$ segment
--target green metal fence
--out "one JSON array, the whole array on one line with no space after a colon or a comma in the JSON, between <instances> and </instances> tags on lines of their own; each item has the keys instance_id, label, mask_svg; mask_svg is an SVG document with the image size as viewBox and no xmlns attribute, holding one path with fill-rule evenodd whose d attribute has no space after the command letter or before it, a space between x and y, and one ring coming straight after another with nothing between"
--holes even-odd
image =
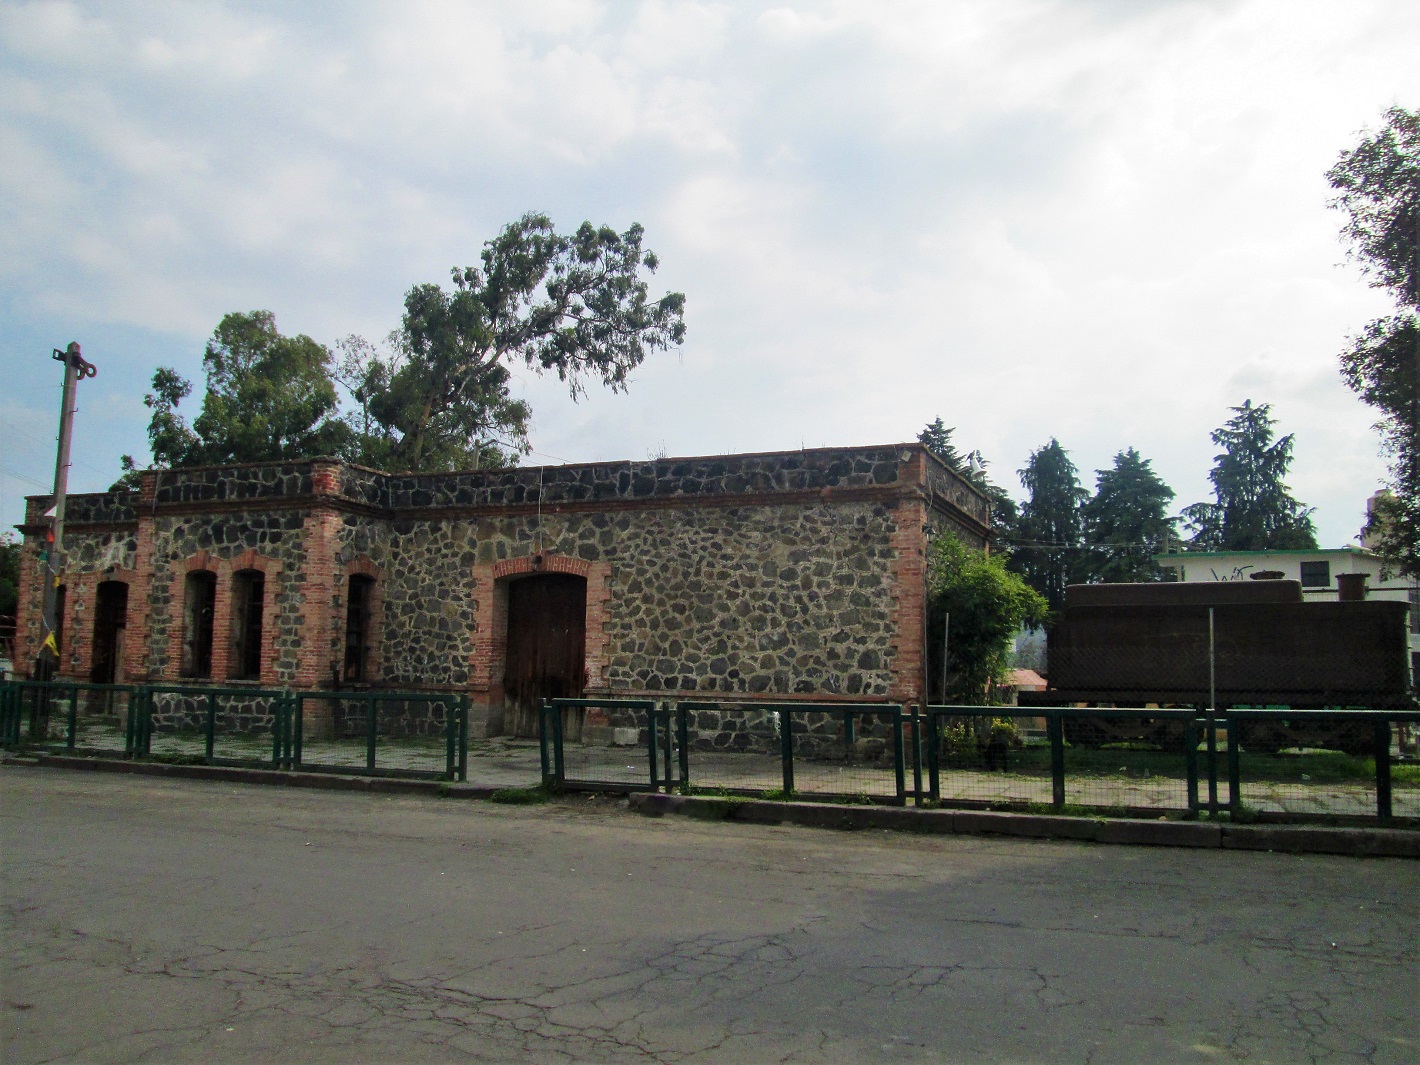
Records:
<instances>
[{"instance_id":1,"label":"green metal fence","mask_svg":"<svg viewBox=\"0 0 1420 1065\"><path fill-rule=\"evenodd\" d=\"M670 712L651 700L578 699L546 700L540 709L540 743L544 783L552 787L591 790L670 790L679 784L676 774L676 744L672 733ZM582 736L598 729L602 742L582 742Z\"/></svg>"},{"instance_id":2,"label":"green metal fence","mask_svg":"<svg viewBox=\"0 0 1420 1065\"><path fill-rule=\"evenodd\" d=\"M1420 763L1401 752L1401 728L1420 724L1420 711L1308 711L1240 709L1209 714L1195 709L959 706L899 707L894 704L774 702L552 700L543 706L541 738L544 782L552 787L703 792L1073 813L1089 811L1141 816L1328 819L1420 826ZM620 711L610 726L614 739L583 725L569 737L569 710Z\"/></svg>"},{"instance_id":3,"label":"green metal fence","mask_svg":"<svg viewBox=\"0 0 1420 1065\"><path fill-rule=\"evenodd\" d=\"M142 685L99 685L65 681L0 681L0 746L18 749L143 758L199 764L459 780L466 780L469 703L462 694L418 692L307 692L249 687ZM343 723L355 722L355 728L343 727L340 735L306 735L305 719L310 708L329 708L332 704L357 706L356 714L340 716Z\"/></svg>"},{"instance_id":4,"label":"green metal fence","mask_svg":"<svg viewBox=\"0 0 1420 1065\"><path fill-rule=\"evenodd\" d=\"M448 693L370 692L295 692L292 768L306 770L467 780L468 702L466 696Z\"/></svg>"}]
</instances>

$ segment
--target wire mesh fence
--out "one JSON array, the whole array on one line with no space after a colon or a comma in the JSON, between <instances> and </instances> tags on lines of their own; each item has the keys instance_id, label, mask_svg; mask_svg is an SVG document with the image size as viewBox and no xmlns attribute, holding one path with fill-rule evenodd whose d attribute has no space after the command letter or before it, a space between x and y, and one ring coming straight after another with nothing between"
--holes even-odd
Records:
<instances>
[{"instance_id":1,"label":"wire mesh fence","mask_svg":"<svg viewBox=\"0 0 1420 1065\"><path fill-rule=\"evenodd\" d=\"M1270 709L1232 709L1226 716L1230 808L1236 816L1251 817L1281 814L1299 818L1369 819L1420 818L1420 765L1414 757L1414 730L1420 715L1367 711L1343 713Z\"/></svg>"},{"instance_id":2,"label":"wire mesh fence","mask_svg":"<svg viewBox=\"0 0 1420 1065\"><path fill-rule=\"evenodd\" d=\"M206 764L248 766L278 766L283 758L289 710L286 694L278 690L251 688L183 687L155 687L143 689L140 697L147 701L139 734L142 741L138 753L174 760L200 762Z\"/></svg>"},{"instance_id":3,"label":"wire mesh fence","mask_svg":"<svg viewBox=\"0 0 1420 1065\"><path fill-rule=\"evenodd\" d=\"M467 698L454 693L364 692L298 692L292 696L295 705L292 768L312 770L353 771L379 775L465 779L467 760Z\"/></svg>"},{"instance_id":4,"label":"wire mesh fence","mask_svg":"<svg viewBox=\"0 0 1420 1065\"><path fill-rule=\"evenodd\" d=\"M544 708L544 780L553 786L643 788L787 798L933 803L968 807L1117 815L1337 817L1420 824L1420 780L1413 743L1420 714L1402 711L1365 712L1235 711L1209 716L1184 708L933 706L921 711L886 704L728 703L706 701L601 703L562 699ZM1367 743L1371 757L1353 754ZM1335 749L1305 746L1326 742Z\"/></svg>"},{"instance_id":5,"label":"wire mesh fence","mask_svg":"<svg viewBox=\"0 0 1420 1065\"><path fill-rule=\"evenodd\" d=\"M900 803L905 800L905 765L901 707L889 703L864 706L781 704L776 709L787 740L784 793L813 797L853 798L863 801L889 800Z\"/></svg>"},{"instance_id":6,"label":"wire mesh fence","mask_svg":"<svg viewBox=\"0 0 1420 1065\"><path fill-rule=\"evenodd\" d=\"M0 745L17 748L210 764L465 780L468 748L468 700L460 693L370 692L298 692L250 687L89 685L64 682L0 682Z\"/></svg>"},{"instance_id":7,"label":"wire mesh fence","mask_svg":"<svg viewBox=\"0 0 1420 1065\"><path fill-rule=\"evenodd\" d=\"M676 786L677 747L669 711L659 708L654 700L553 699L540 708L544 779L555 785L594 788L651 789Z\"/></svg>"},{"instance_id":8,"label":"wire mesh fence","mask_svg":"<svg viewBox=\"0 0 1420 1065\"><path fill-rule=\"evenodd\" d=\"M714 702L682 702L677 705L678 730L684 737L685 778L690 791L753 795L784 789L784 768L781 718L777 711L767 706L751 705L730 705Z\"/></svg>"},{"instance_id":9,"label":"wire mesh fence","mask_svg":"<svg viewBox=\"0 0 1420 1065\"><path fill-rule=\"evenodd\" d=\"M76 753L125 755L129 748L128 729L137 689L126 686L72 682L46 683L16 681L5 683L0 691L0 742L10 746L23 745L37 749L60 750Z\"/></svg>"}]
</instances>

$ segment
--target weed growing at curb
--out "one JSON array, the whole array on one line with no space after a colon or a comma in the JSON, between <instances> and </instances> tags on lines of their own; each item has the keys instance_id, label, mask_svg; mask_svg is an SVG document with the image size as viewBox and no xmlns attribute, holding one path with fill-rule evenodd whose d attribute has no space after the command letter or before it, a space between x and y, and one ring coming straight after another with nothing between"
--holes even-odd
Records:
<instances>
[{"instance_id":1,"label":"weed growing at curb","mask_svg":"<svg viewBox=\"0 0 1420 1065\"><path fill-rule=\"evenodd\" d=\"M496 789L490 796L490 802L512 805L531 805L548 803L550 796L548 791L538 785L537 787L511 787Z\"/></svg>"}]
</instances>

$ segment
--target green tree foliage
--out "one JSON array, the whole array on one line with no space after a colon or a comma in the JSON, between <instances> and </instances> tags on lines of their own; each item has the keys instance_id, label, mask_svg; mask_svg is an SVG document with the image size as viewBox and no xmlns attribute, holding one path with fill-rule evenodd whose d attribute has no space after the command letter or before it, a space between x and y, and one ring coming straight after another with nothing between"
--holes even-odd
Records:
<instances>
[{"instance_id":1,"label":"green tree foliage","mask_svg":"<svg viewBox=\"0 0 1420 1065\"><path fill-rule=\"evenodd\" d=\"M1401 312L1370 323L1341 357L1342 373L1350 387L1383 415L1377 426L1391 460L1390 484L1393 494L1373 516L1371 530L1377 534L1382 551L1412 576L1420 576L1420 316L1420 180L1420 112L1394 107L1385 113L1385 125L1377 132L1364 136L1355 148L1343 152L1326 177L1337 193L1330 205L1347 213L1342 233L1374 286L1389 290Z\"/></svg>"},{"instance_id":2,"label":"green tree foliage","mask_svg":"<svg viewBox=\"0 0 1420 1065\"><path fill-rule=\"evenodd\" d=\"M416 285L406 294L403 321L386 354L355 338L347 342L343 376L360 406L355 427L364 461L394 469L435 470L477 465L488 459L510 459L526 446L528 406L509 397L510 363L521 363L540 373L556 373L575 397L584 393L588 380L620 392L647 354L684 341L684 295L674 292L652 301L642 274L656 271L657 256L642 247L643 228L635 224L623 233L585 223L572 235L557 234L546 215L527 214L485 245L479 267L454 268L452 291L433 284Z\"/></svg>"},{"instance_id":3,"label":"green tree foliage","mask_svg":"<svg viewBox=\"0 0 1420 1065\"><path fill-rule=\"evenodd\" d=\"M1053 611L1063 604L1065 590L1077 569L1083 533L1081 505L1088 495L1079 482L1077 469L1056 439L1052 438L1049 443L1033 452L1019 475L1029 497L1021 509L1012 564L1033 588L1044 596Z\"/></svg>"},{"instance_id":4,"label":"green tree foliage","mask_svg":"<svg viewBox=\"0 0 1420 1065\"><path fill-rule=\"evenodd\" d=\"M20 542L10 532L0 534L0 616L13 617L17 610L20 554Z\"/></svg>"},{"instance_id":5,"label":"green tree foliage","mask_svg":"<svg viewBox=\"0 0 1420 1065\"><path fill-rule=\"evenodd\" d=\"M557 234L547 216L530 213L507 227L483 248L480 267L455 268L451 291L434 284L417 284L406 294L401 325L380 349L356 336L343 341L338 367L328 349L305 336L282 337L269 311L227 315L218 326L204 357L207 385L200 412L190 426L177 409L193 386L170 368L159 368L145 402L152 411L148 436L155 466L300 459L328 455L392 470L429 471L504 466L526 451L530 408L510 395L511 366L520 363L539 373L555 373L577 398L592 380L620 392L648 353L684 342L684 295L673 292L651 301L644 276L656 271L658 260L642 243L643 229L635 224L623 233L585 223L572 235ZM355 406L340 416L336 382L348 388ZM135 463L124 456L125 476L114 488L136 484Z\"/></svg>"},{"instance_id":6,"label":"green tree foliage","mask_svg":"<svg viewBox=\"0 0 1420 1065\"><path fill-rule=\"evenodd\" d=\"M1046 601L1017 574L1007 569L1004 558L972 549L951 533L935 538L930 548L928 584L929 608L929 692L933 701L943 701L940 674L945 620L949 618L946 702L977 705L989 699L992 688L1008 679L1013 638L1023 624L1043 624L1049 609Z\"/></svg>"},{"instance_id":7,"label":"green tree foliage","mask_svg":"<svg viewBox=\"0 0 1420 1065\"><path fill-rule=\"evenodd\" d=\"M1292 497L1284 480L1293 458L1293 435L1274 441L1274 425L1269 404L1254 405L1247 399L1242 406L1231 408L1235 415L1210 437L1222 449L1209 476L1214 486L1215 502L1194 504L1182 510L1185 522L1192 534L1191 547L1202 550L1256 551L1274 549L1312 549L1317 546L1311 512Z\"/></svg>"},{"instance_id":8,"label":"green tree foliage","mask_svg":"<svg viewBox=\"0 0 1420 1065\"><path fill-rule=\"evenodd\" d=\"M192 391L192 385L171 368L158 368L144 402L152 411L148 432L154 466L164 467L289 460L342 453L349 447L350 431L337 415L338 399L331 373L331 352L308 336L282 337L269 310L225 315L206 346L203 362L207 384L200 411L190 427L176 408ZM133 472L133 458L124 455L124 469Z\"/></svg>"},{"instance_id":9,"label":"green tree foliage","mask_svg":"<svg viewBox=\"0 0 1420 1065\"><path fill-rule=\"evenodd\" d=\"M1168 516L1167 511L1175 493L1154 472L1149 462L1132 447L1115 455L1112 469L1096 471L1097 485L1095 495L1083 503L1081 511L1084 539L1091 550L1082 554L1082 560L1088 567L1090 580L1110 583L1160 580L1161 570L1151 557L1165 550L1166 538L1174 536L1176 519Z\"/></svg>"}]
</instances>

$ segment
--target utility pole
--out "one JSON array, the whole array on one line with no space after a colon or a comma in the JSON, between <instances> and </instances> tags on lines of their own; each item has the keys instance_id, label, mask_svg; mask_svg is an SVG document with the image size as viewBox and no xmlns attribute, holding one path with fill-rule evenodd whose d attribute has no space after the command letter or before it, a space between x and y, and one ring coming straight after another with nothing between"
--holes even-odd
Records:
<instances>
[{"instance_id":1,"label":"utility pole","mask_svg":"<svg viewBox=\"0 0 1420 1065\"><path fill-rule=\"evenodd\" d=\"M45 582L42 618L43 640L34 666L34 679L44 681L52 679L57 669L59 658L58 636L61 620L58 616L58 592L64 560L63 537L72 428L78 380L96 376L96 367L82 358L79 342L71 342L65 350L53 349L52 358L65 364L54 488L53 517L45 536L46 540L41 556Z\"/></svg>"}]
</instances>

